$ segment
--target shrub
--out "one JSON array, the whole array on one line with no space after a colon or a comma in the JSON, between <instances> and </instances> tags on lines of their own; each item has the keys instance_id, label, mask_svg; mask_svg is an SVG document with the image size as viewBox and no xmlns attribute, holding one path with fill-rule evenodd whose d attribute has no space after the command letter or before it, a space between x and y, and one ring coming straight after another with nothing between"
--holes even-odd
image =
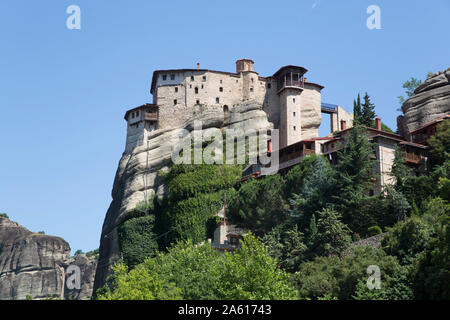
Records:
<instances>
[{"instance_id":1,"label":"shrub","mask_svg":"<svg viewBox=\"0 0 450 320\"><path fill-rule=\"evenodd\" d=\"M368 233L371 237L372 236L378 235L382 233L382 229L378 226L373 226L369 228L368 229Z\"/></svg>"}]
</instances>

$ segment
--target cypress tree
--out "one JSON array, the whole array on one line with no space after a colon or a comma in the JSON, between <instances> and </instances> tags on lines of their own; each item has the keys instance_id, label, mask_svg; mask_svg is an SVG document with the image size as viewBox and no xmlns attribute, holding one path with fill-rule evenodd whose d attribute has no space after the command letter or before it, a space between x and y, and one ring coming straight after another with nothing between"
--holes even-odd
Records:
<instances>
[{"instance_id":1,"label":"cypress tree","mask_svg":"<svg viewBox=\"0 0 450 320\"><path fill-rule=\"evenodd\" d=\"M374 112L375 107L373 103L371 103L370 98L367 92L366 91L364 98L364 103L362 104L361 111L361 124L368 127L372 126L375 118L375 110Z\"/></svg>"},{"instance_id":2,"label":"cypress tree","mask_svg":"<svg viewBox=\"0 0 450 320\"><path fill-rule=\"evenodd\" d=\"M359 123L361 123L362 112L361 107L360 95L358 92L358 95L357 100L354 100L353 110L354 118L354 123L355 125Z\"/></svg>"}]
</instances>

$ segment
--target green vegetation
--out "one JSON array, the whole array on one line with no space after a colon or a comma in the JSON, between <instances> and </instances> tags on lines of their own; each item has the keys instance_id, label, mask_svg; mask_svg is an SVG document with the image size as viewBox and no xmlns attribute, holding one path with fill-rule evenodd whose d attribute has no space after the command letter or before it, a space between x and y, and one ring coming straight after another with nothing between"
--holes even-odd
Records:
<instances>
[{"instance_id":1,"label":"green vegetation","mask_svg":"<svg viewBox=\"0 0 450 320\"><path fill-rule=\"evenodd\" d=\"M3 218L9 219L9 216L5 213L0 213L0 219Z\"/></svg>"},{"instance_id":2,"label":"green vegetation","mask_svg":"<svg viewBox=\"0 0 450 320\"><path fill-rule=\"evenodd\" d=\"M363 300L450 299L450 171L448 122L438 126L438 133L430 141L433 166L423 175L408 167L401 151L396 151L392 174L397 183L377 194L369 193L375 188L373 146L364 134L361 126L357 125L348 133L346 144L337 154L337 164L332 166L326 158L319 156L309 156L284 176L275 175L240 183L241 167L208 165L193 166L177 165L161 176L168 187L168 196L142 204L124 219L119 229L119 241L123 261L116 265L109 286L96 292L99 299L314 299L319 300L352 299ZM216 215L227 199L227 220L251 231L241 242L241 247L234 252L220 253L204 242L211 237L218 221ZM379 266L382 282L380 289L368 289L368 266ZM350 246L352 242L377 235L384 233L380 248ZM368 114L371 101L367 98L364 103Z\"/></svg>"},{"instance_id":3,"label":"green vegetation","mask_svg":"<svg viewBox=\"0 0 450 320\"><path fill-rule=\"evenodd\" d=\"M106 288L98 295L98 299L112 300L117 299L123 300L144 299L148 300L163 299L234 299L295 299L297 295L296 290L290 282L288 274L277 266L277 261L270 257L264 245L252 235L248 235L243 241L240 249L232 253L221 254L214 250L208 245L196 245L190 240L180 242L168 249L167 253L158 253L154 258L150 258L130 271L126 265L122 263L116 265L111 279L113 290Z\"/></svg>"},{"instance_id":4,"label":"green vegetation","mask_svg":"<svg viewBox=\"0 0 450 320\"><path fill-rule=\"evenodd\" d=\"M450 120L448 119L438 124L436 134L429 138L428 142L431 147L430 155L432 166L442 165L446 160L450 159Z\"/></svg>"}]
</instances>

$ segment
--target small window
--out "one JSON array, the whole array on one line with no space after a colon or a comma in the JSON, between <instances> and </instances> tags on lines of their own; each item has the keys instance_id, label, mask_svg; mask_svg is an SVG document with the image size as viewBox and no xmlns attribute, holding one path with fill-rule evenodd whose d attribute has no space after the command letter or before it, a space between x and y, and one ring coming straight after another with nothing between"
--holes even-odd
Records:
<instances>
[{"instance_id":1,"label":"small window","mask_svg":"<svg viewBox=\"0 0 450 320\"><path fill-rule=\"evenodd\" d=\"M203 81L206 81L206 76L203 76L202 80L203 78Z\"/></svg>"},{"instance_id":2,"label":"small window","mask_svg":"<svg viewBox=\"0 0 450 320\"><path fill-rule=\"evenodd\" d=\"M199 90L198 87L195 87L195 94L198 94Z\"/></svg>"},{"instance_id":3,"label":"small window","mask_svg":"<svg viewBox=\"0 0 450 320\"><path fill-rule=\"evenodd\" d=\"M223 87L220 87L219 90L221 92L223 92Z\"/></svg>"},{"instance_id":4,"label":"small window","mask_svg":"<svg viewBox=\"0 0 450 320\"><path fill-rule=\"evenodd\" d=\"M252 77L251 80L252 84L254 81L254 79Z\"/></svg>"},{"instance_id":5,"label":"small window","mask_svg":"<svg viewBox=\"0 0 450 320\"><path fill-rule=\"evenodd\" d=\"M190 85L190 88L192 88L192 85Z\"/></svg>"},{"instance_id":6,"label":"small window","mask_svg":"<svg viewBox=\"0 0 450 320\"><path fill-rule=\"evenodd\" d=\"M135 118L135 115L133 111L131 114L131 117L132 119Z\"/></svg>"},{"instance_id":7,"label":"small window","mask_svg":"<svg viewBox=\"0 0 450 320\"><path fill-rule=\"evenodd\" d=\"M196 100L196 104L199 105L200 105L200 100Z\"/></svg>"},{"instance_id":8,"label":"small window","mask_svg":"<svg viewBox=\"0 0 450 320\"><path fill-rule=\"evenodd\" d=\"M204 86L204 85L202 85L201 87L203 90Z\"/></svg>"},{"instance_id":9,"label":"small window","mask_svg":"<svg viewBox=\"0 0 450 320\"><path fill-rule=\"evenodd\" d=\"M271 83L268 83L267 86L268 89L271 89Z\"/></svg>"},{"instance_id":10,"label":"small window","mask_svg":"<svg viewBox=\"0 0 450 320\"><path fill-rule=\"evenodd\" d=\"M220 84L224 83L222 82L224 81L220 80Z\"/></svg>"},{"instance_id":11,"label":"small window","mask_svg":"<svg viewBox=\"0 0 450 320\"><path fill-rule=\"evenodd\" d=\"M191 81L194 81L194 76L192 76L190 77Z\"/></svg>"},{"instance_id":12,"label":"small window","mask_svg":"<svg viewBox=\"0 0 450 320\"><path fill-rule=\"evenodd\" d=\"M293 116L295 117L296 116L296 112L293 112Z\"/></svg>"},{"instance_id":13,"label":"small window","mask_svg":"<svg viewBox=\"0 0 450 320\"><path fill-rule=\"evenodd\" d=\"M254 90L254 88L252 86L250 89L250 92L253 92Z\"/></svg>"},{"instance_id":14,"label":"small window","mask_svg":"<svg viewBox=\"0 0 450 320\"><path fill-rule=\"evenodd\" d=\"M136 117L139 117L139 111L136 112Z\"/></svg>"},{"instance_id":15,"label":"small window","mask_svg":"<svg viewBox=\"0 0 450 320\"><path fill-rule=\"evenodd\" d=\"M171 76L171 80L175 80L175 74L171 74L170 78Z\"/></svg>"},{"instance_id":16,"label":"small window","mask_svg":"<svg viewBox=\"0 0 450 320\"><path fill-rule=\"evenodd\" d=\"M220 101L219 97L216 97L216 103L219 104L220 102Z\"/></svg>"},{"instance_id":17,"label":"small window","mask_svg":"<svg viewBox=\"0 0 450 320\"><path fill-rule=\"evenodd\" d=\"M177 105L177 99L174 100L174 105Z\"/></svg>"},{"instance_id":18,"label":"small window","mask_svg":"<svg viewBox=\"0 0 450 320\"><path fill-rule=\"evenodd\" d=\"M164 82L167 78L167 75L163 75L162 78Z\"/></svg>"},{"instance_id":19,"label":"small window","mask_svg":"<svg viewBox=\"0 0 450 320\"><path fill-rule=\"evenodd\" d=\"M240 82L238 81L240 80L236 80L236 83Z\"/></svg>"},{"instance_id":20,"label":"small window","mask_svg":"<svg viewBox=\"0 0 450 320\"><path fill-rule=\"evenodd\" d=\"M293 130L296 131L296 126L293 126Z\"/></svg>"},{"instance_id":21,"label":"small window","mask_svg":"<svg viewBox=\"0 0 450 320\"><path fill-rule=\"evenodd\" d=\"M175 91L177 94L178 91L178 87L175 87Z\"/></svg>"},{"instance_id":22,"label":"small window","mask_svg":"<svg viewBox=\"0 0 450 320\"><path fill-rule=\"evenodd\" d=\"M293 97L293 103L297 102L296 101L295 97L294 99Z\"/></svg>"}]
</instances>

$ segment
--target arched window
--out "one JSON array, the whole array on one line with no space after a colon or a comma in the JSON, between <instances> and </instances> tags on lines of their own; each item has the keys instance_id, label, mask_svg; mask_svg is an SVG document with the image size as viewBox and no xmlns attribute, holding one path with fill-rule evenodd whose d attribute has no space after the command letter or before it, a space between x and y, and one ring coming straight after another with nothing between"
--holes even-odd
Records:
<instances>
[{"instance_id":1,"label":"arched window","mask_svg":"<svg viewBox=\"0 0 450 320\"><path fill-rule=\"evenodd\" d=\"M229 112L229 108L228 105L224 105L223 108L224 115L227 116Z\"/></svg>"},{"instance_id":2,"label":"arched window","mask_svg":"<svg viewBox=\"0 0 450 320\"><path fill-rule=\"evenodd\" d=\"M196 88L195 86L195 94L198 94L198 90L199 91L197 86Z\"/></svg>"}]
</instances>

